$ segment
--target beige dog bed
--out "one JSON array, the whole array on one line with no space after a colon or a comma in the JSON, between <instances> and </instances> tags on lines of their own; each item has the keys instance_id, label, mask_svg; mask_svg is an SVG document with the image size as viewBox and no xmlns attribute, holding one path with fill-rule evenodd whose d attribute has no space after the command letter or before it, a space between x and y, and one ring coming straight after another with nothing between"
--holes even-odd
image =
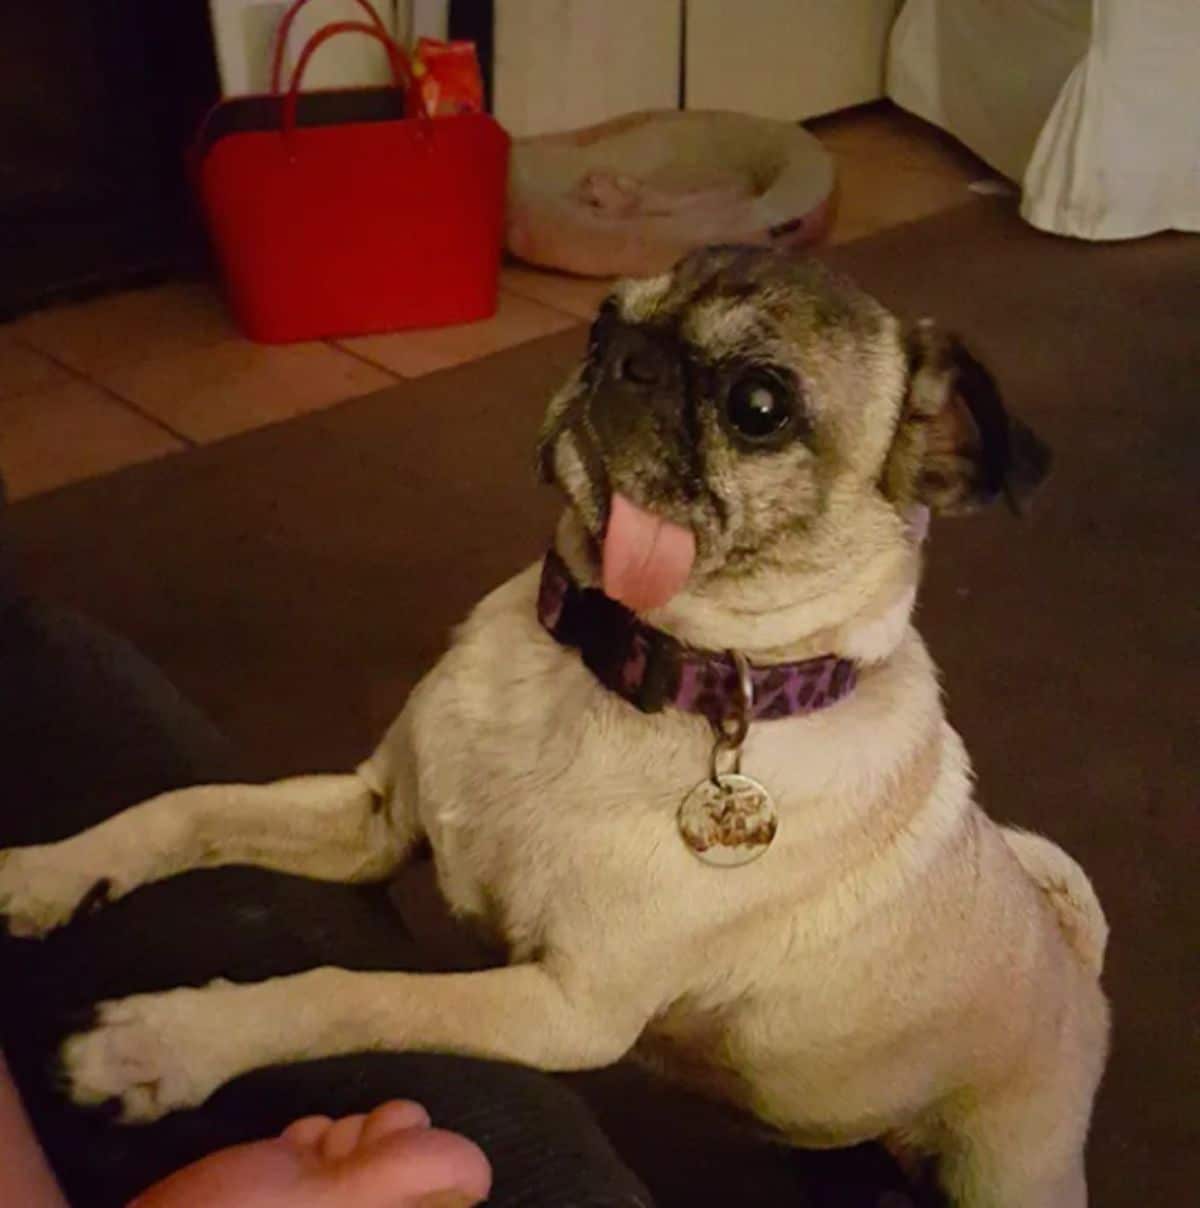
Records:
<instances>
[{"instance_id":1,"label":"beige dog bed","mask_svg":"<svg viewBox=\"0 0 1200 1208\"><path fill-rule=\"evenodd\" d=\"M776 243L793 246L820 238L828 227L834 178L833 161L817 140L799 125L733 113L664 111L636 113L582 130L518 140L512 148L506 245L512 255L530 263L588 276L637 275L662 271L693 247L722 242Z\"/></svg>"}]
</instances>

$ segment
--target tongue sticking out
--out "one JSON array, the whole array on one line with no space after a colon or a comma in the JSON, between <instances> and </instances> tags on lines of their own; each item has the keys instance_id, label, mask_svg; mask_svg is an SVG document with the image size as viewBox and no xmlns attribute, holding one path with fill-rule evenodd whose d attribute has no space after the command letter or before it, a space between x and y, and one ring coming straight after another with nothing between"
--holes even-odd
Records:
<instances>
[{"instance_id":1,"label":"tongue sticking out","mask_svg":"<svg viewBox=\"0 0 1200 1208\"><path fill-rule=\"evenodd\" d=\"M695 540L692 531L639 508L620 493L613 495L603 549L602 583L605 593L634 611L644 611L663 606L682 589L688 578L695 558Z\"/></svg>"}]
</instances>

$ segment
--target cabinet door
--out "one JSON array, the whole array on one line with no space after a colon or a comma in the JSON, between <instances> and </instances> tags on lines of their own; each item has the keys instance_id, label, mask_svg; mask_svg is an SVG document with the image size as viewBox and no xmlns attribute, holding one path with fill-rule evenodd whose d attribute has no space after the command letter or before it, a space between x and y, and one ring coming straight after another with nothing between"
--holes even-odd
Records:
<instances>
[{"instance_id":1,"label":"cabinet door","mask_svg":"<svg viewBox=\"0 0 1200 1208\"><path fill-rule=\"evenodd\" d=\"M494 100L495 117L516 137L591 125L634 110L678 107L682 0L497 0L495 7Z\"/></svg>"},{"instance_id":2,"label":"cabinet door","mask_svg":"<svg viewBox=\"0 0 1200 1208\"><path fill-rule=\"evenodd\" d=\"M898 8L898 0L749 0L736 4L723 0L688 0L686 34L686 102L688 109L730 109L783 120L798 120L883 97L887 39Z\"/></svg>"}]
</instances>

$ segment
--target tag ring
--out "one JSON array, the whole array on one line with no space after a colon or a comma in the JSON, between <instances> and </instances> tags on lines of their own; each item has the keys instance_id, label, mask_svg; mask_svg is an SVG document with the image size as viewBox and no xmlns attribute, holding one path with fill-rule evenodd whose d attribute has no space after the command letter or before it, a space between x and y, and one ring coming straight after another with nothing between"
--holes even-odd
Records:
<instances>
[{"instance_id":1,"label":"tag ring","mask_svg":"<svg viewBox=\"0 0 1200 1208\"><path fill-rule=\"evenodd\" d=\"M712 753L710 772L712 781L716 782L720 774L718 760L723 753L730 752L734 753L733 772L740 770L741 749L745 742L752 719L754 706L754 686L749 662L740 652L729 650L729 654L736 670L738 692L735 711L713 724L717 734Z\"/></svg>"}]
</instances>

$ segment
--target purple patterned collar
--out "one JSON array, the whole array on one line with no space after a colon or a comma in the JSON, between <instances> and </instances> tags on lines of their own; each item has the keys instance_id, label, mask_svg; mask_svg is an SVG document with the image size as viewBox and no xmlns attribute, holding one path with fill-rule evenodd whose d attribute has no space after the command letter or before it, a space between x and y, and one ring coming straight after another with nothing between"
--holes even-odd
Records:
<instances>
[{"instance_id":1,"label":"purple patterned collar","mask_svg":"<svg viewBox=\"0 0 1200 1208\"><path fill-rule=\"evenodd\" d=\"M739 674L733 655L694 649L640 621L634 613L596 588L580 588L557 551L551 550L545 558L538 599L538 613L541 624L559 644L580 650L583 661L600 682L647 714L660 711L667 705L706 717L717 727L738 712ZM757 666L751 664L752 704L749 721L773 720L814 712L838 702L853 690L857 679L855 663L831 654L803 661Z\"/></svg>"}]
</instances>

